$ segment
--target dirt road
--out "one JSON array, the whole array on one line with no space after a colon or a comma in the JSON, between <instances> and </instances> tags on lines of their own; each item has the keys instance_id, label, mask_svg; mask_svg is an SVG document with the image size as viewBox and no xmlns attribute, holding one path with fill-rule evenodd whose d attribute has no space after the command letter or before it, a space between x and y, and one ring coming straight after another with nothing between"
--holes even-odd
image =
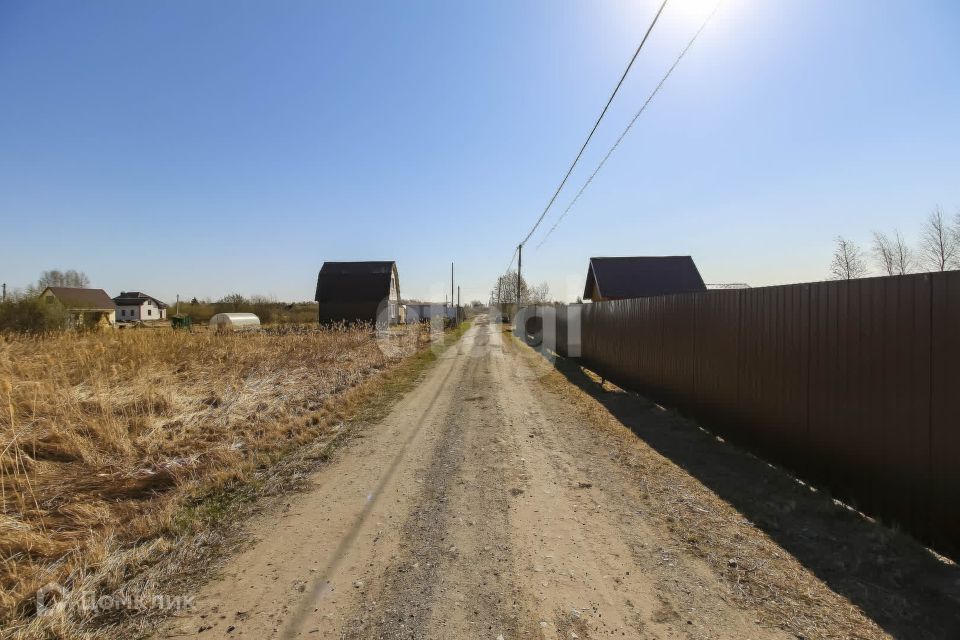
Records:
<instances>
[{"instance_id":1,"label":"dirt road","mask_svg":"<svg viewBox=\"0 0 960 640\"><path fill-rule=\"evenodd\" d=\"M312 489L289 498L279 511L262 514L250 527L254 543L235 557L198 593L196 609L169 622L161 637L330 638L650 638L795 638L803 635L766 610L737 597L735 584L705 555L688 552L666 520L652 517L648 482L621 461L616 439L572 415L561 396L543 387L522 346L507 346L499 329L481 320L447 351L415 390L399 402L383 422L363 428L313 479ZM807 591L823 590L845 612L844 636L883 637L884 631L811 575L799 583Z\"/></svg>"}]
</instances>

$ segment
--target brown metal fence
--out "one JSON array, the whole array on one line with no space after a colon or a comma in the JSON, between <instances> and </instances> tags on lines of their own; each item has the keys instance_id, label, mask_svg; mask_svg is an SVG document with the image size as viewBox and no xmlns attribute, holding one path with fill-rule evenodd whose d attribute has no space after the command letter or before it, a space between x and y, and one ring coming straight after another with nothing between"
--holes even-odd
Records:
<instances>
[{"instance_id":1,"label":"brown metal fence","mask_svg":"<svg viewBox=\"0 0 960 640\"><path fill-rule=\"evenodd\" d=\"M636 390L682 410L712 430L783 465L870 514L911 531L921 539L949 552L960 552L960 271L747 289L575 305L557 311L556 346L560 355L577 355L577 337L568 328L579 313L579 355L586 366L623 387Z\"/></svg>"}]
</instances>

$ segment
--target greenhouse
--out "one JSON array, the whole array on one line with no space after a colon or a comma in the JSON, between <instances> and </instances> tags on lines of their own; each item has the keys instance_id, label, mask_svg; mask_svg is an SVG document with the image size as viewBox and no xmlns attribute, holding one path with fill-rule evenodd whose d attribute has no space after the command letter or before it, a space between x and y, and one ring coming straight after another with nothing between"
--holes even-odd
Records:
<instances>
[{"instance_id":1,"label":"greenhouse","mask_svg":"<svg viewBox=\"0 0 960 640\"><path fill-rule=\"evenodd\" d=\"M211 317L209 324L210 328L216 330L229 330L256 329L260 327L260 320L254 313L218 313Z\"/></svg>"}]
</instances>

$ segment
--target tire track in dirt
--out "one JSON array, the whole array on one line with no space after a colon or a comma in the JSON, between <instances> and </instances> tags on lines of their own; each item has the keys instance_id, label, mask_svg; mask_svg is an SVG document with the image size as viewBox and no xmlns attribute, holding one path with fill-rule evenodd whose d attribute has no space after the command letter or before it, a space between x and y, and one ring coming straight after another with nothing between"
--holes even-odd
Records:
<instances>
[{"instance_id":1,"label":"tire track in dirt","mask_svg":"<svg viewBox=\"0 0 960 640\"><path fill-rule=\"evenodd\" d=\"M403 526L399 546L399 557L379 576L375 576L370 596L365 597L358 613L349 622L342 636L349 640L364 638L426 638L437 593L441 570L455 550L445 550L448 531L447 521L450 516L448 501L451 488L459 476L459 467L463 457L463 422L460 418L458 405L463 399L459 390L448 412L442 419L443 425L429 467L416 479L421 488L415 506ZM473 367L472 360L467 368L467 380Z\"/></svg>"},{"instance_id":2,"label":"tire track in dirt","mask_svg":"<svg viewBox=\"0 0 960 640\"><path fill-rule=\"evenodd\" d=\"M459 639L469 632L469 637L539 637L538 627L529 624L529 607L512 580L513 557L509 532L508 503L504 489L504 441L498 437L499 416L491 412L492 403L482 390L490 388L482 379L489 364L488 336L482 324L468 351L463 383L456 388L454 401L444 419L444 428L428 468L420 479L422 487L417 503L403 528L398 558L387 568L376 589L369 594L343 634L349 640L364 638Z\"/></svg>"},{"instance_id":3,"label":"tire track in dirt","mask_svg":"<svg viewBox=\"0 0 960 640\"><path fill-rule=\"evenodd\" d=\"M517 445L503 429L504 417L498 410L496 400L498 390L491 371L499 344L491 345L489 327L483 322L479 325L472 357L475 363L465 395L461 418L468 427L465 433L465 453L460 481L454 488L451 503L453 507L449 541L457 556L457 570L442 574L442 588L454 595L438 603L435 618L443 624L435 625L432 638L467 638L540 638L542 633L535 621L532 597L518 586L514 571L516 560L510 525L511 496L508 490L515 482L515 470L510 463L510 452Z\"/></svg>"}]
</instances>

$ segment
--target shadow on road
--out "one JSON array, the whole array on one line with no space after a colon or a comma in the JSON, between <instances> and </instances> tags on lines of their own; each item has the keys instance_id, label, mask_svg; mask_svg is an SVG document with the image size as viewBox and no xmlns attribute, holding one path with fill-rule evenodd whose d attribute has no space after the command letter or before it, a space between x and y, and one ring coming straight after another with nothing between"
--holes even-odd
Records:
<instances>
[{"instance_id":1,"label":"shadow on road","mask_svg":"<svg viewBox=\"0 0 960 640\"><path fill-rule=\"evenodd\" d=\"M657 452L674 462L739 511L837 593L846 597L895 638L960 638L960 567L940 558L907 535L877 524L835 502L827 493L813 491L782 470L720 440L674 412L663 410L639 394L603 388L573 361L557 358L555 366L568 380L599 402L615 417Z\"/></svg>"}]
</instances>

